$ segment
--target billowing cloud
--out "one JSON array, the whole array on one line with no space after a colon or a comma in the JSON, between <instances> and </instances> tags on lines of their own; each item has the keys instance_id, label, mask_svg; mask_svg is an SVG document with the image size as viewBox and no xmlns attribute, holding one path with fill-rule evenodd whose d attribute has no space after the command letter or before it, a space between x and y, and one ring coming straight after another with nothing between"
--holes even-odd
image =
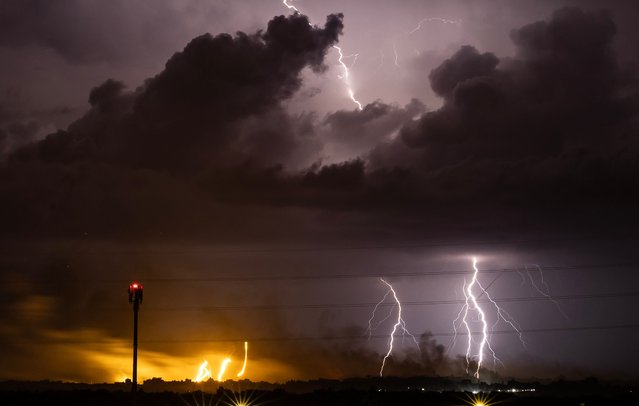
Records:
<instances>
[{"instance_id":1,"label":"billowing cloud","mask_svg":"<svg viewBox=\"0 0 639 406\"><path fill-rule=\"evenodd\" d=\"M384 103L378 100L365 106L362 110L341 110L330 114L325 118L319 131L326 150L324 154L333 162L345 161L364 156L379 143L389 141L395 136L400 127L425 111L425 106L418 99L414 99L404 107Z\"/></svg>"},{"instance_id":2,"label":"billowing cloud","mask_svg":"<svg viewBox=\"0 0 639 406\"><path fill-rule=\"evenodd\" d=\"M256 155L258 151L246 151L246 156L229 157L230 152L238 152L233 135L243 125L240 120L271 113L281 101L291 96L301 85L300 72L308 66L317 71L324 69L323 58L329 47L337 41L342 29L341 15L329 15L324 29L311 27L306 17L299 15L276 17L270 22L266 31L250 35L239 32L235 37L223 34L214 37L208 34L193 39L182 52L177 53L167 61L165 70L131 93L124 92L124 84L110 80L92 90L89 98L92 108L85 116L70 126L69 130L50 137L31 151L23 151L17 155L24 159L34 158L52 162L59 156L59 160L121 162L129 165L174 170L189 168L201 168L211 163L240 161ZM46 146L55 144L53 156Z\"/></svg>"},{"instance_id":3,"label":"billowing cloud","mask_svg":"<svg viewBox=\"0 0 639 406\"><path fill-rule=\"evenodd\" d=\"M575 8L564 8L555 12L549 21L534 23L512 31L511 37L517 47L517 57L499 60L496 56L465 46L430 73L431 86L444 98L444 104L439 110L426 113L417 121L406 124L393 144L379 146L373 154L373 161L387 166L393 165L419 172L430 187L438 193L499 200L508 205L540 208L550 204L562 207L580 199L582 205L598 204L607 200L609 205L633 202L637 195L630 191L619 201L619 193L638 172L636 156L639 152L636 136L637 94L633 75L619 66L612 48L615 26L609 14L602 12L585 12Z\"/></svg>"}]
</instances>

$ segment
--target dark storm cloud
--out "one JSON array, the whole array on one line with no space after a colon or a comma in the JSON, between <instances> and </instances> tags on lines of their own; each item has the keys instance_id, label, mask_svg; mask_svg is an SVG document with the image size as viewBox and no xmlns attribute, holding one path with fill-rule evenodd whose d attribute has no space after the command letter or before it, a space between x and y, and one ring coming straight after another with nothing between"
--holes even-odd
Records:
<instances>
[{"instance_id":1,"label":"dark storm cloud","mask_svg":"<svg viewBox=\"0 0 639 406\"><path fill-rule=\"evenodd\" d=\"M208 34L195 38L180 52L171 57L162 72L131 93L125 93L123 84L110 80L92 90L89 99L92 109L82 118L70 126L68 131L53 135L41 144L17 154L22 159L34 158L50 161L71 159L122 163L165 170L178 170L195 167L200 169L207 164L233 165L251 157L260 160L259 154L270 152L249 149L251 143L238 147L233 136L236 131L246 130L246 125L241 121L256 117L267 117L280 107L279 103L293 94L301 85L300 73L307 65L316 71L324 70L323 59L328 47L337 42L343 26L340 15L329 15L324 29L310 27L306 16L294 15L289 17L279 16L270 21L266 31L253 34L238 33L235 37L223 34L214 37ZM47 144L55 144L55 154L48 154ZM271 151L272 156L281 151Z\"/></svg>"},{"instance_id":2,"label":"dark storm cloud","mask_svg":"<svg viewBox=\"0 0 639 406\"><path fill-rule=\"evenodd\" d=\"M324 29L313 28L302 15L273 18L264 32L199 36L171 58L162 72L131 92L114 79L94 88L89 95L90 111L68 128L13 154L11 163L4 171L5 207L20 207L19 214L7 218L8 229L38 227L52 221L62 229L72 230L79 224L94 225L99 232L121 227L119 218L134 219L124 229L156 230L178 228L175 213L183 213L181 230L207 228L252 206L271 213L282 207L333 211L334 221L369 232L369 227L403 227L441 232L442 223L453 233L457 225L482 231L499 216L501 228L518 228L505 219L520 219L536 225L539 218L571 207L577 201L579 206L632 206L637 194L625 187L637 172L637 89L635 76L618 64L612 46L616 27L609 13L566 8L557 11L550 20L534 23L512 31L511 37L518 50L515 57L502 59L466 45L423 78L445 102L439 110L426 112L419 100L402 107L377 101L358 111L337 111L314 126L312 116L290 116L280 104L300 88L302 69L324 70L323 57L342 31L341 15L329 15ZM52 194L34 204L25 194L23 184L65 185L49 189L67 191ZM323 166L321 155L331 148L342 156ZM40 176L37 167L44 162L51 166ZM136 204L127 203L132 195L141 200ZM345 222L346 213L359 213ZM63 211L71 217L57 221ZM319 162L299 171L308 162ZM106 200L110 205L94 204Z\"/></svg>"},{"instance_id":3,"label":"dark storm cloud","mask_svg":"<svg viewBox=\"0 0 639 406\"><path fill-rule=\"evenodd\" d=\"M44 131L45 135L48 129L43 127L40 119L51 112L36 112L28 111L20 97L19 93L10 88L0 94L0 162L5 160L11 152L37 140L41 137Z\"/></svg>"},{"instance_id":4,"label":"dark storm cloud","mask_svg":"<svg viewBox=\"0 0 639 406\"><path fill-rule=\"evenodd\" d=\"M326 127L321 139L326 143L334 144L332 154L333 160L338 155L349 157L356 157L364 155L377 144L388 139L404 124L425 111L425 107L421 101L414 99L404 107L384 103L378 100L365 106L362 110L341 110L327 115L323 123Z\"/></svg>"},{"instance_id":5,"label":"dark storm cloud","mask_svg":"<svg viewBox=\"0 0 639 406\"><path fill-rule=\"evenodd\" d=\"M2 217L6 232L24 231L81 235L86 232L103 235L117 229L120 235L136 229L158 235L176 226L185 231L199 223L208 233L221 227L239 230L232 215L221 213L214 200L223 199L227 191L237 191L240 196L256 194L251 190L241 190L242 186L257 185L258 192L273 183L259 184L280 172L282 163L292 164L315 147L303 134L309 131L308 118L288 116L280 104L301 86L301 70L307 67L319 72L324 69L323 58L329 47L337 41L342 29L341 15L329 15L324 28L311 27L305 16L275 17L264 32L245 34L197 37L167 62L165 70L137 89L129 92L121 82L111 79L96 87L89 94L90 110L70 126L11 154L10 163L2 168ZM196 173L207 188L200 188L196 183L173 174ZM44 198L33 200L29 190L38 190ZM168 218L177 220L166 230ZM275 222L279 215L262 217ZM239 216L247 221L248 211ZM210 189L208 179L216 179ZM253 225L263 222L254 218Z\"/></svg>"},{"instance_id":6,"label":"dark storm cloud","mask_svg":"<svg viewBox=\"0 0 639 406\"><path fill-rule=\"evenodd\" d=\"M451 196L457 194L485 199L502 198L509 204L526 206L535 204L559 206L579 201L583 204L631 204L638 196L626 187L639 172L636 164L639 151L637 141L637 94L634 74L619 67L611 46L616 27L607 12L584 12L574 7L557 10L549 21L534 23L512 31L511 37L517 48L517 57L499 61L497 57L466 45L429 74L433 89L445 99L442 109L424 114L420 120L406 125L397 140L389 146L380 146L373 154L373 162L390 163L419 172L433 189Z\"/></svg>"}]
</instances>

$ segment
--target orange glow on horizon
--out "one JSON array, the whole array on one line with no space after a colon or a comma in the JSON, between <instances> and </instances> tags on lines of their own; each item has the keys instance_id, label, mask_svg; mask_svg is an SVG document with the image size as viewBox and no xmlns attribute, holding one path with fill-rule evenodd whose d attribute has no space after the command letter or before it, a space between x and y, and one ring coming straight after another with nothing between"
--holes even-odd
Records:
<instances>
[{"instance_id":1,"label":"orange glow on horizon","mask_svg":"<svg viewBox=\"0 0 639 406\"><path fill-rule=\"evenodd\" d=\"M65 382L102 382L107 383L122 382L131 376L132 345L129 339L115 338L95 329L78 329L69 331L47 330L39 333L44 343L33 348L33 363L16 364L16 368L0 371L0 380L43 380L47 379ZM166 381L177 381L192 380L198 373L199 368L205 359L209 360L206 366L214 379L214 365L218 365L224 358L228 357L228 348L214 347L204 357L201 349L152 344L141 342L138 353L138 383L143 384L145 380L160 378ZM250 379L255 381L284 382L293 379L307 377L291 365L274 358L263 357L257 361L251 360ZM238 355L237 368L222 374L221 379L235 378L243 365ZM246 368L242 377L246 377L249 371L247 360ZM78 368L78 365L87 367Z\"/></svg>"}]
</instances>

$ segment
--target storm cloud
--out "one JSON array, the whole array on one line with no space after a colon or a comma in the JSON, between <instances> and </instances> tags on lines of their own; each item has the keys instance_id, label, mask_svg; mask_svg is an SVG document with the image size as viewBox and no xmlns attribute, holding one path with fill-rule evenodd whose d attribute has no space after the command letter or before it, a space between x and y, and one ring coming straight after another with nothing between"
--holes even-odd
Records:
<instances>
[{"instance_id":1,"label":"storm cloud","mask_svg":"<svg viewBox=\"0 0 639 406\"><path fill-rule=\"evenodd\" d=\"M404 241L485 241L544 235L576 237L587 233L626 232L636 225L639 196L633 185L639 173L639 90L636 67L623 64L615 48L616 20L610 12L561 7L548 18L511 30L514 54L505 58L476 44L457 45L435 69L412 67L410 82L429 85L442 102L435 110L416 98L402 104L378 99L358 109L335 108L326 114L292 108L311 74L323 80L330 69L327 56L344 31L342 14L329 14L323 27L313 26L305 15L276 16L259 32L196 36L166 61L165 68L133 89L116 77L95 84L86 96L88 110L68 126L41 137L43 129L10 103L0 102L0 235L8 242L4 252L3 325L16 333L2 342L16 354L28 356L32 349L15 344L24 333L45 341L60 331L85 333L89 339L116 337L122 355L127 333L120 318L95 319L93 312L130 311L113 286L99 285L76 292L77 284L140 275L150 281L157 308L150 305L147 329L176 340L199 335L202 329L211 336L265 338L300 334L306 327L324 337L366 335L360 326L327 311L316 319L284 312L259 313L285 299L301 305L326 298L302 296L305 291L288 283L210 288L210 275L293 275L338 272L393 272L406 267L417 273L424 270L424 255L401 249ZM309 340L298 346L262 347L276 358L296 361L295 376L310 377L317 373L339 377L378 369L380 353L356 340L330 344ZM432 336L424 332L422 353L408 351L389 361L391 370L400 373L458 373L459 360L448 357ZM368 252L355 259L335 253L294 252L287 257L272 252L228 249L263 244L324 244L341 249L373 241L401 246L386 263ZM343 300L377 301L378 292L354 279L342 284ZM170 301L197 298L210 298L209 309L183 319L167 312L186 311ZM101 59L83 52L84 45L61 40L55 50L74 62ZM215 309L223 304L248 301L255 312L241 317ZM14 25L2 29L28 43L44 38ZM341 290L319 277L306 292L329 291L337 297ZM449 292L444 289L397 280L407 290ZM194 355L188 343L181 342L164 353ZM221 252L184 249L192 244L221 244ZM181 327L169 332L168 320ZM441 316L422 317L429 323Z\"/></svg>"}]
</instances>

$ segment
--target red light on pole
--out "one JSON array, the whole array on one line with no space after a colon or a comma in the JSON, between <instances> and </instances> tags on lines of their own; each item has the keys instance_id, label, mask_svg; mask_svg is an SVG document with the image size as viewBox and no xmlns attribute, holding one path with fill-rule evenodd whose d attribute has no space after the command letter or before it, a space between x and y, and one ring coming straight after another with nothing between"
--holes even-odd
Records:
<instances>
[{"instance_id":1,"label":"red light on pole","mask_svg":"<svg viewBox=\"0 0 639 406\"><path fill-rule=\"evenodd\" d=\"M132 385L132 393L135 395L137 388L137 352L138 330L138 318L139 306L143 299L143 286L137 282L133 282L129 287L128 292L129 302L133 303L134 319L133 346L133 362Z\"/></svg>"}]
</instances>

